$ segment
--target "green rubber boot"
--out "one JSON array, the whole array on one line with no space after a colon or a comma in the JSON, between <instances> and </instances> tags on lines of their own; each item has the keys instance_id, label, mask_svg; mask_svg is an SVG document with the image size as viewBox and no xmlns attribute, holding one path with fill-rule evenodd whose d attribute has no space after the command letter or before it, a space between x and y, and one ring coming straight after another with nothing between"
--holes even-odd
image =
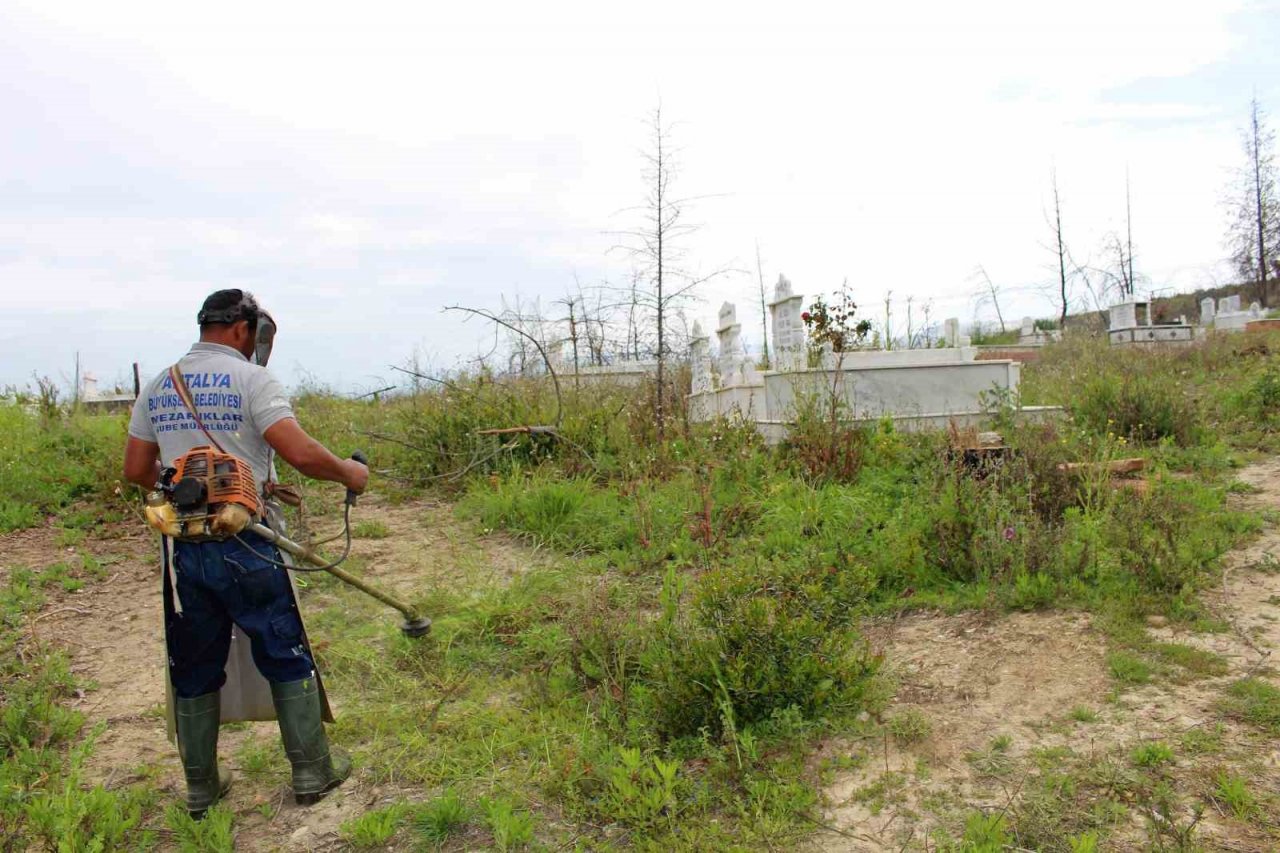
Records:
<instances>
[{"instance_id":1,"label":"green rubber boot","mask_svg":"<svg viewBox=\"0 0 1280 853\"><path fill-rule=\"evenodd\" d=\"M293 787L297 805L313 805L326 793L341 784L350 775L351 763L347 756L336 750L331 751L323 728L321 704L317 681L313 677L299 681L284 683L271 683L271 690L286 754L292 766Z\"/></svg>"},{"instance_id":2,"label":"green rubber boot","mask_svg":"<svg viewBox=\"0 0 1280 853\"><path fill-rule=\"evenodd\" d=\"M215 691L195 698L174 697L177 740L187 785L187 808L193 820L202 820L208 808L228 793L232 779L230 772L217 764L217 747L220 719L219 693Z\"/></svg>"}]
</instances>

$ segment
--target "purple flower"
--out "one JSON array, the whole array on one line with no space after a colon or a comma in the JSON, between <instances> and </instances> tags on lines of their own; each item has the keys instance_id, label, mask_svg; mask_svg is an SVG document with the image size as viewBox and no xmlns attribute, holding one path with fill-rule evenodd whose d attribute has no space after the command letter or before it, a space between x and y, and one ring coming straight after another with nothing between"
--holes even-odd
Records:
<instances>
[{"instance_id":1,"label":"purple flower","mask_svg":"<svg viewBox=\"0 0 1280 853\"><path fill-rule=\"evenodd\" d=\"M1006 526L1003 531L1003 536L1006 541L1013 541L1016 537L1016 529L1012 526Z\"/></svg>"}]
</instances>

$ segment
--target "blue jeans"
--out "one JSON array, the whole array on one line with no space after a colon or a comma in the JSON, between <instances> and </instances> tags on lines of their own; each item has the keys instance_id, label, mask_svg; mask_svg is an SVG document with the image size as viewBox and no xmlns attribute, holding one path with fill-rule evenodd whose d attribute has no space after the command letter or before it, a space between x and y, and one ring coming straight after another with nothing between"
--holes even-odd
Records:
<instances>
[{"instance_id":1,"label":"blue jeans","mask_svg":"<svg viewBox=\"0 0 1280 853\"><path fill-rule=\"evenodd\" d=\"M194 698L220 689L226 680L225 673L233 622L250 641L255 664L269 682L293 682L312 676L314 663L304 641L301 621L286 571L252 552L280 561L279 551L255 533L240 534L250 548L235 539L219 542L174 542L174 552L178 595L183 613L175 613L166 595L166 637L171 680L177 697Z\"/></svg>"}]
</instances>

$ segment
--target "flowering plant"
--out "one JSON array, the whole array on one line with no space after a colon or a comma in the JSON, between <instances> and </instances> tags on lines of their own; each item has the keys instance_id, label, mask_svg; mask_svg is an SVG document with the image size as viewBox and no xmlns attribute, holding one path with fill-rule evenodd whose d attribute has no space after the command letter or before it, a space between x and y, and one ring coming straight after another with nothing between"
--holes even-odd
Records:
<instances>
[{"instance_id":1,"label":"flowering plant","mask_svg":"<svg viewBox=\"0 0 1280 853\"><path fill-rule=\"evenodd\" d=\"M850 294L846 283L841 286L834 299L830 304L820 295L800 317L807 330L811 347L820 348L825 343L830 343L832 351L843 352L855 347L863 341L871 331L872 323L866 319L855 321L857 306Z\"/></svg>"}]
</instances>

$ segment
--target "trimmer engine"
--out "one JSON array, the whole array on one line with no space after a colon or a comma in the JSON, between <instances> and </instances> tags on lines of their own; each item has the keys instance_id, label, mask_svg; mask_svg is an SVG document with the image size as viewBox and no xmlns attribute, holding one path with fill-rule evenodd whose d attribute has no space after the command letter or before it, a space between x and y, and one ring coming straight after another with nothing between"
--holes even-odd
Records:
<instances>
[{"instance_id":1,"label":"trimmer engine","mask_svg":"<svg viewBox=\"0 0 1280 853\"><path fill-rule=\"evenodd\" d=\"M194 448L176 460L173 467L164 470L157 488L146 497L148 523L166 535L189 540L223 539L239 533L250 522L262 516L262 505L256 489L252 469L243 460L207 445Z\"/></svg>"}]
</instances>

